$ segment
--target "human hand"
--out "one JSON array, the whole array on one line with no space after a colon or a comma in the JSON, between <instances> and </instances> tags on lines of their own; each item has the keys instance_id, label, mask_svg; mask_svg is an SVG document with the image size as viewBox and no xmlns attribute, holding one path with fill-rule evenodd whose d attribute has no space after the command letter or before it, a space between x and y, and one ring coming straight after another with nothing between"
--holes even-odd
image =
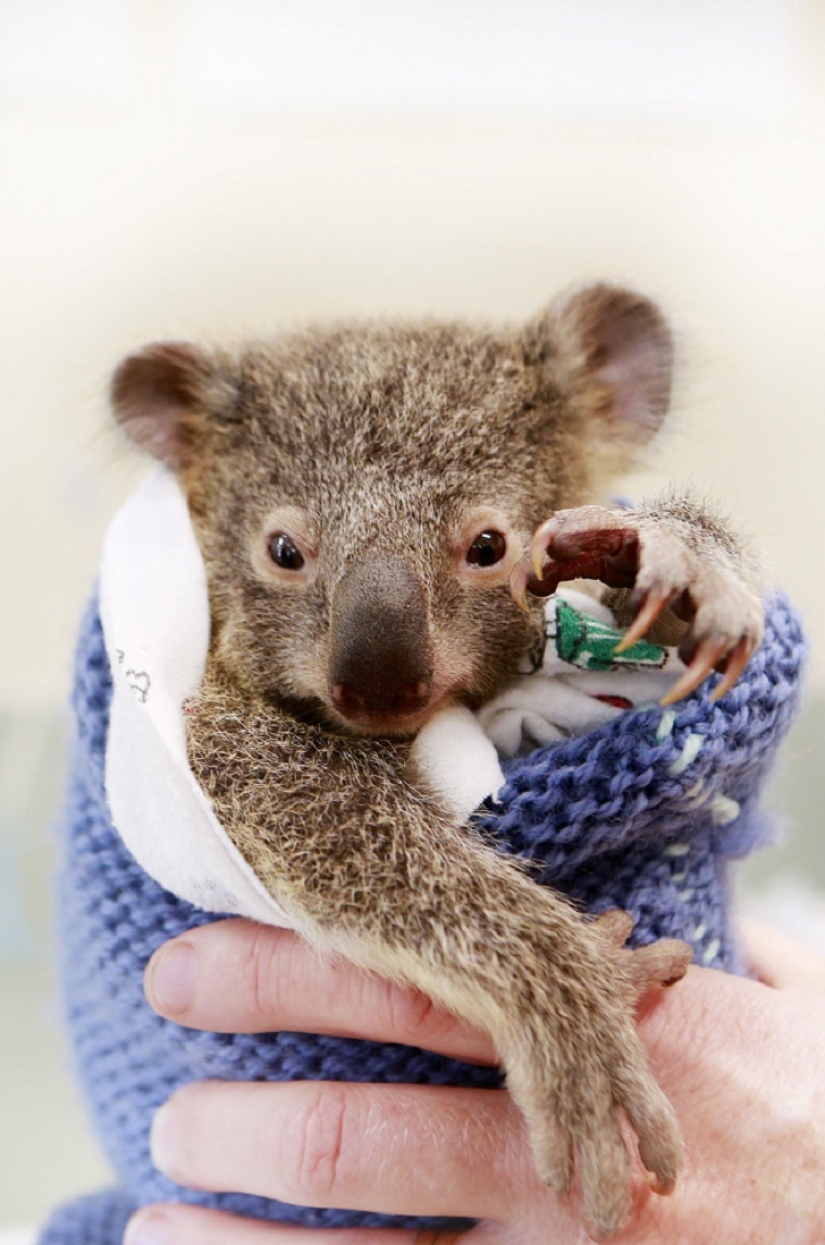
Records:
<instances>
[{"instance_id":1,"label":"human hand","mask_svg":"<svg viewBox=\"0 0 825 1245\"><path fill-rule=\"evenodd\" d=\"M618 1245L786 1245L812 1245L825 1239L825 960L762 927L747 931L754 967L766 985L696 968L672 992L647 997L639 1025L655 1074L673 1103L682 1126L686 1154L674 1195L657 1198L637 1168L632 1221L611 1239ZM576 1245L587 1240L574 1211L537 1182L519 1114L503 1091L421 1086L299 1083L251 1084L205 1082L181 1089L157 1115L153 1138L155 1162L171 1177L186 1186L260 1194L298 1204L478 1219L479 1225L455 1238L462 1245ZM291 933L228 920L189 933L160 949L147 969L146 994L156 1011L188 1027L234 1032L292 1029L403 1042L485 1063L495 1058L486 1038L434 1009L426 999L341 963L324 962ZM132 1218L126 1245L400 1245L436 1245L432 1235L397 1229L311 1229L260 1223L191 1207L149 1207Z\"/></svg>"}]
</instances>

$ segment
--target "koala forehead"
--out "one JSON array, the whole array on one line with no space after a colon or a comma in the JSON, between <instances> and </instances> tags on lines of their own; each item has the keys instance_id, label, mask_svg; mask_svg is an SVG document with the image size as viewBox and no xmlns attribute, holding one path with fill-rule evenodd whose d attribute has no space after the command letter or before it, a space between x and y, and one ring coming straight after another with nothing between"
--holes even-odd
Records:
<instances>
[{"instance_id":1,"label":"koala forehead","mask_svg":"<svg viewBox=\"0 0 825 1245\"><path fill-rule=\"evenodd\" d=\"M224 525L234 498L243 493L246 515L264 498L328 516L339 496L373 473L422 507L422 497L497 503L538 523L550 512L592 499L616 473L635 463L668 412L673 356L673 337L656 304L632 291L599 283L568 292L522 328L485 329L459 323L349 325L309 330L235 348L211 349L180 341L156 342L125 358L113 374L110 390L115 418L133 440L180 475L192 511L204 528Z\"/></svg>"},{"instance_id":2,"label":"koala forehead","mask_svg":"<svg viewBox=\"0 0 825 1245\"><path fill-rule=\"evenodd\" d=\"M238 405L245 429L243 447L258 479L268 476L273 485L309 499L334 498L341 488L371 477L424 496L434 490L446 498L500 491L504 482L534 477L537 447L552 440L554 397L546 385L539 395L535 372L525 366L516 338L474 331L460 326L433 325L413 328L363 327L304 334L245 349L238 361Z\"/></svg>"}]
</instances>

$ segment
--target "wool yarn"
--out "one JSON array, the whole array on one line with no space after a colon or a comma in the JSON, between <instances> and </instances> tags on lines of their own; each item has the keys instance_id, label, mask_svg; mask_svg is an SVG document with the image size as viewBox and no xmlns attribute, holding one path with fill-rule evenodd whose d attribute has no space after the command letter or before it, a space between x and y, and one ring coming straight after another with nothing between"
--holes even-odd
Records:
<instances>
[{"instance_id":1,"label":"wool yarn","mask_svg":"<svg viewBox=\"0 0 825 1245\"><path fill-rule=\"evenodd\" d=\"M201 1078L253 1080L321 1079L496 1086L499 1073L406 1047L303 1034L223 1035L190 1031L157 1017L143 1000L142 975L150 955L167 939L216 918L163 891L131 858L110 821L104 790L104 758L111 682L95 600L91 602L82 624L73 697L76 731L61 827L63 859L59 883L59 922L66 1015L80 1079L101 1142L117 1174L119 1187L57 1209L40 1237L40 1245L118 1245L129 1213L152 1202L175 1200L265 1219L315 1226L374 1225L444 1226L440 1221L293 1207L256 1196L196 1192L180 1188L153 1169L149 1154L149 1129L153 1113L179 1085ZM628 712L580 738L570 739L507 763L499 804L480 813L481 826L506 850L535 860L538 880L560 889L595 913L620 905L634 916L634 946L668 935L691 943L698 963L733 971L743 971L728 920L728 864L768 839L772 825L757 801L763 780L797 707L804 646L799 620L782 597L769 602L765 640L737 685L715 704L709 699L713 678L678 706Z\"/></svg>"}]
</instances>

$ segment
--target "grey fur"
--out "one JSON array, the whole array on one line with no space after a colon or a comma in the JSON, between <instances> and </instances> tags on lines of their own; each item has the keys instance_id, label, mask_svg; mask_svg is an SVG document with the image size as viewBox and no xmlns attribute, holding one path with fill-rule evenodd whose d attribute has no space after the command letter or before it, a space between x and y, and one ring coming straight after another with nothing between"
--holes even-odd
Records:
<instances>
[{"instance_id":1,"label":"grey fur","mask_svg":"<svg viewBox=\"0 0 825 1245\"><path fill-rule=\"evenodd\" d=\"M215 351L183 343L154 345L122 362L111 386L115 415L132 437L179 472L208 569L213 634L206 676L187 716L190 760L228 833L302 933L317 946L427 992L440 1005L490 1032L526 1121L539 1174L561 1194L569 1191L577 1161L585 1222L600 1233L614 1231L629 1213L629 1162L616 1114L623 1108L638 1135L642 1160L664 1188L674 1181L681 1149L674 1116L648 1069L633 1023L634 1004L645 989L679 979L690 955L684 945L668 941L632 954L623 948L628 923L616 916L591 923L455 821L409 770L409 740L441 703L481 704L511 676L540 631L541 607L516 608L509 578L537 526L550 515L591 503L655 430L667 412L672 354L670 333L656 306L632 292L596 285L567 295L525 328L488 329L459 324L365 324L320 329ZM647 561L642 538L639 576L656 566L656 526L690 549L698 539L739 583L727 529L712 532L686 501L686 512L645 510L654 554ZM467 563L477 536L489 532L504 534L507 553L489 566ZM288 541L293 567L273 566L271 537L279 532ZM696 577L677 586L686 599L702 591Z\"/></svg>"}]
</instances>

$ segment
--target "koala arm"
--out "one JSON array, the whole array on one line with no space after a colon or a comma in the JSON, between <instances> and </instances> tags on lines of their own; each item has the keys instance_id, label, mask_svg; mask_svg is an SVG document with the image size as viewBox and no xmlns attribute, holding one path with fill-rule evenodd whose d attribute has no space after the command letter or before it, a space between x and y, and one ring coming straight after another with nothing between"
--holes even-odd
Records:
<instances>
[{"instance_id":1,"label":"koala arm","mask_svg":"<svg viewBox=\"0 0 825 1245\"><path fill-rule=\"evenodd\" d=\"M618 652L650 632L656 641L677 646L688 669L666 698L669 704L692 692L714 669L724 674L713 695L716 699L730 689L761 642L764 626L763 571L750 543L711 507L687 493L672 493L632 510L590 505L558 512L536 530L526 555L513 574L513 591L516 598L551 595L563 581L580 578L599 580L605 587L603 597L618 621L628 629Z\"/></svg>"},{"instance_id":2,"label":"koala arm","mask_svg":"<svg viewBox=\"0 0 825 1245\"><path fill-rule=\"evenodd\" d=\"M249 700L213 662L200 692L187 708L188 744L192 766L230 837L306 938L321 950L342 954L360 966L425 991L438 1004L490 1034L506 1068L508 1087L525 1115L539 1174L560 1193L570 1189L577 1151L585 1218L602 1233L616 1229L629 1210L629 1166L616 1112L623 1107L638 1135L642 1160L664 1190L673 1184L681 1148L673 1114L649 1071L634 1027L634 1004L650 986L676 981L686 969L690 951L680 943L666 940L633 953L623 949L630 919L616 912L588 924L565 899L531 881L520 868L448 816L438 803L406 778L407 747L367 738L346 738L298 721L269 703Z\"/></svg>"}]
</instances>

